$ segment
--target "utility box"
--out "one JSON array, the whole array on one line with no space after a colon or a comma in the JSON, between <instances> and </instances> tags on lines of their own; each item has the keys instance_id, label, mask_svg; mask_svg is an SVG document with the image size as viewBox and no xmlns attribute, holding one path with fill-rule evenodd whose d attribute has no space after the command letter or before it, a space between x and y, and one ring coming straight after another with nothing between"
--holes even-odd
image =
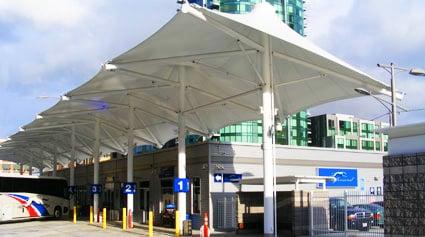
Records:
<instances>
[{"instance_id":1,"label":"utility box","mask_svg":"<svg viewBox=\"0 0 425 237\"><path fill-rule=\"evenodd\" d=\"M184 220L183 223L183 228L182 232L183 236L192 236L192 221L190 220Z\"/></svg>"}]
</instances>

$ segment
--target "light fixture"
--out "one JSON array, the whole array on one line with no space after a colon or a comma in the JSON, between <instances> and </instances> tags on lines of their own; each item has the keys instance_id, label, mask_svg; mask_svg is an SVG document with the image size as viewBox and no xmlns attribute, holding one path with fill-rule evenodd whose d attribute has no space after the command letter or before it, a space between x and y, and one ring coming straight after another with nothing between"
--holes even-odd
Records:
<instances>
[{"instance_id":1,"label":"light fixture","mask_svg":"<svg viewBox=\"0 0 425 237\"><path fill-rule=\"evenodd\" d=\"M358 93L364 95L371 95L370 91L365 90L367 89L361 88L355 88L354 90Z\"/></svg>"},{"instance_id":2,"label":"light fixture","mask_svg":"<svg viewBox=\"0 0 425 237\"><path fill-rule=\"evenodd\" d=\"M106 63L102 65L102 69L105 71L115 71L119 68L115 65L110 63Z\"/></svg>"},{"instance_id":3,"label":"light fixture","mask_svg":"<svg viewBox=\"0 0 425 237\"><path fill-rule=\"evenodd\" d=\"M412 68L409 72L409 74L416 76L425 76L425 71L424 69L416 68Z\"/></svg>"}]
</instances>

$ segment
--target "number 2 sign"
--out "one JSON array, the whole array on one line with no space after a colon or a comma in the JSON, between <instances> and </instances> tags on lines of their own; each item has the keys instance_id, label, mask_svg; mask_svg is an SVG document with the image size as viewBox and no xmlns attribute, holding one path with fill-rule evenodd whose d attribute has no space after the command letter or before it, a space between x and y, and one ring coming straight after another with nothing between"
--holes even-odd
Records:
<instances>
[{"instance_id":1,"label":"number 2 sign","mask_svg":"<svg viewBox=\"0 0 425 237\"><path fill-rule=\"evenodd\" d=\"M188 192L189 190L189 179L185 178L175 178L174 181L174 192Z\"/></svg>"},{"instance_id":2,"label":"number 2 sign","mask_svg":"<svg viewBox=\"0 0 425 237\"><path fill-rule=\"evenodd\" d=\"M123 183L122 192L124 194L135 194L136 192L136 183L131 182L129 183Z\"/></svg>"}]
</instances>

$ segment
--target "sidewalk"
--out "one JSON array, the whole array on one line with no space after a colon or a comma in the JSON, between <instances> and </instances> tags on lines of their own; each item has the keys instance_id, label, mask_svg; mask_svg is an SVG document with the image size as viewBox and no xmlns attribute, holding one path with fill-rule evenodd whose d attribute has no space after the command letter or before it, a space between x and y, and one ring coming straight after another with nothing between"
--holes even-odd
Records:
<instances>
[{"instance_id":1,"label":"sidewalk","mask_svg":"<svg viewBox=\"0 0 425 237\"><path fill-rule=\"evenodd\" d=\"M133 229L122 230L122 221L108 221L107 224L107 229L112 229L115 231L122 231L126 233L129 233L137 235L148 236L148 224L133 223L134 227ZM158 226L154 226L153 231L154 229L154 236L175 236L175 228L170 228ZM221 232L217 231L210 235L219 237L223 236L235 236L237 235L247 237L251 237L264 236L260 234L254 234L246 232L239 233L233 232ZM192 230L192 236L196 237L200 237L200 230ZM99 228L103 228L102 227L101 223L95 223L91 225ZM84 223L90 225L88 220L81 220L80 223Z\"/></svg>"}]
</instances>

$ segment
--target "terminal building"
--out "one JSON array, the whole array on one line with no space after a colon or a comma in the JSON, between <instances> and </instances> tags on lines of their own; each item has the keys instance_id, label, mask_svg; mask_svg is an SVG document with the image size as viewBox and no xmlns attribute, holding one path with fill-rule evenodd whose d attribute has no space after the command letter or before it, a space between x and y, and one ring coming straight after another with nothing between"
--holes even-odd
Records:
<instances>
[{"instance_id":1,"label":"terminal building","mask_svg":"<svg viewBox=\"0 0 425 237\"><path fill-rule=\"evenodd\" d=\"M190 189L187 201L188 212L192 215L194 229L201 224L201 214L208 212L212 221L214 229L236 229L239 225L260 227L254 224L262 222L262 185L256 185L256 180L263 178L261 144L206 142L187 146L187 176L190 180ZM331 193L340 193L344 190L354 190L382 194L382 158L384 153L378 151L346 150L330 148L302 147L276 145L276 176L284 182L278 182L277 191L282 192L321 190L325 188ZM177 173L177 146L136 155L134 162L134 174L137 190L134 200L134 221L141 222L147 222L146 214L148 210L154 211L155 224L160 225L165 224L161 215L168 204L176 204L177 196L173 191L173 180ZM121 193L122 185L126 180L126 157L119 155L112 155L110 159L100 163L100 183L104 188L101 197L100 207L106 207L119 215L120 208L125 207L126 196ZM93 164L77 165L75 172L75 183L78 189L75 196L78 206L84 210L88 210L92 202L92 196L89 189L93 179ZM58 176L69 178L69 169L64 169L57 172ZM321 176L336 176L337 182L328 181L324 183L325 179L320 179Z\"/></svg>"}]
</instances>

